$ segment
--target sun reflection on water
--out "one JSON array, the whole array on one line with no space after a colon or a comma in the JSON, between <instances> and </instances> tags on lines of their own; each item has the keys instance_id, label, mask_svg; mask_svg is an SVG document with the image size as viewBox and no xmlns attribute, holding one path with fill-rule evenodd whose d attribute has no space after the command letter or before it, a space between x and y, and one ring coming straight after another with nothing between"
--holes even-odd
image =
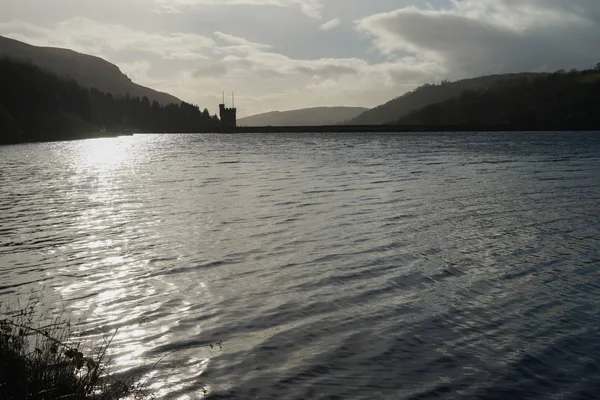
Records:
<instances>
[{"instance_id":1,"label":"sun reflection on water","mask_svg":"<svg viewBox=\"0 0 600 400\"><path fill-rule=\"evenodd\" d=\"M115 138L101 138L82 141L78 152L79 156L77 163L83 167L90 167L100 169L108 169L121 166L132 160L133 155L128 146L129 138L125 137L119 137Z\"/></svg>"},{"instance_id":2,"label":"sun reflection on water","mask_svg":"<svg viewBox=\"0 0 600 400\"><path fill-rule=\"evenodd\" d=\"M104 341L110 337L111 344L108 349L114 373L123 374L133 373L140 368L147 371L139 377L139 381L147 384L147 388L159 399L181 391L198 381L207 369L210 358L207 350L189 349L172 349L161 356L155 353L157 349L170 347L175 340L173 331L179 329L182 324L181 318L189 313L192 303L181 298L177 287L162 279L140 279L140 270L143 266L126 257L108 257L99 260L91 271L92 275L85 279L78 280L59 289L63 296L72 299L70 306L74 312L83 314L83 322L79 328L91 342ZM161 310L165 302L179 305L166 316ZM95 290L96 296L77 299L79 293L87 293ZM176 398L203 398L205 393L200 390L197 397L182 396ZM190 334L195 337L199 334L198 328L191 327ZM160 296L169 295L159 300Z\"/></svg>"},{"instance_id":3,"label":"sun reflection on water","mask_svg":"<svg viewBox=\"0 0 600 400\"><path fill-rule=\"evenodd\" d=\"M182 393L198 387L213 355L201 344L191 344L181 338L182 334L191 339L202 336L203 326L190 317L202 306L213 303L210 291L202 275L183 281L177 276L168 274L169 269L191 268L177 249L161 247L164 240L164 221L157 219L147 206L156 193L145 188L147 174L152 171L152 161L156 154L145 148L145 138L122 137L88 140L74 144L68 155L71 175L67 178L72 189L64 194L64 201L73 207L68 229L73 232L72 240L58 247L56 251L64 257L61 267L47 273L58 274L73 279L57 288L72 312L83 322L78 327L85 339L94 342L112 339L108 351L112 364L113 372L124 375L141 373L140 380L146 382L156 398L169 397L179 393L180 398L203 398L203 392L191 397ZM193 300L184 294L195 293Z\"/></svg>"}]
</instances>

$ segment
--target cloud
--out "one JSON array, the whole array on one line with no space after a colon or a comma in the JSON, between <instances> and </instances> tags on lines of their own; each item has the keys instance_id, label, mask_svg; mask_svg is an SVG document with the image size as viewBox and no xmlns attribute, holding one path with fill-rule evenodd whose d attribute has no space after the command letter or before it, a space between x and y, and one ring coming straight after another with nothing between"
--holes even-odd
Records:
<instances>
[{"instance_id":1,"label":"cloud","mask_svg":"<svg viewBox=\"0 0 600 400\"><path fill-rule=\"evenodd\" d=\"M320 26L320 29L325 30L329 30L333 29L337 27L341 24L341 22L339 18L335 18L325 23Z\"/></svg>"},{"instance_id":2,"label":"cloud","mask_svg":"<svg viewBox=\"0 0 600 400\"><path fill-rule=\"evenodd\" d=\"M573 67L586 67L594 63L595 53L600 46L599 3L586 0L573 0L568 3L557 0L455 0L449 8L437 10L408 7L385 13L376 14L357 21L357 31L371 37L376 47L383 55L410 54L424 61L435 62L452 77L462 77L495 72L549 70Z\"/></svg>"},{"instance_id":3,"label":"cloud","mask_svg":"<svg viewBox=\"0 0 600 400\"><path fill-rule=\"evenodd\" d=\"M218 93L223 89L235 89L239 96L240 113L246 115L276 109L289 109L325 105L355 105L372 106L385 101L422 83L434 80L444 72L434 63L423 62L413 57L400 58L396 60L383 63L370 63L360 58L323 58L311 60L298 59L274 52L269 46L254 43L253 46L229 47L225 57L198 63L189 76L188 87L201 87L206 91ZM238 38L227 41L236 44L244 43ZM179 89L174 89L176 94L185 97ZM229 36L219 32L218 36L228 38Z\"/></svg>"},{"instance_id":4,"label":"cloud","mask_svg":"<svg viewBox=\"0 0 600 400\"><path fill-rule=\"evenodd\" d=\"M321 18L321 13L322 5L320 0L288 0L293 4L299 5L302 11L307 15L314 18Z\"/></svg>"},{"instance_id":5,"label":"cloud","mask_svg":"<svg viewBox=\"0 0 600 400\"><path fill-rule=\"evenodd\" d=\"M0 23L0 33L37 45L48 45L71 48L84 53L101 56L121 67L123 71L138 83L166 92L214 111L222 90L235 90L239 97L240 116L276 109L290 109L310 106L343 105L371 106L376 105L418 85L436 79L442 72L435 63L425 62L414 57L401 57L385 63L371 63L358 57L305 59L288 56L278 52L269 44L256 42L225 32L218 31L206 36L177 32L147 32L115 24L105 24L78 16L45 28L18 21Z\"/></svg>"},{"instance_id":6,"label":"cloud","mask_svg":"<svg viewBox=\"0 0 600 400\"><path fill-rule=\"evenodd\" d=\"M314 18L320 18L322 6L320 0L154 0L158 7L157 12L177 13L189 8L204 5L242 5L265 6L277 6L282 7L297 6L307 15Z\"/></svg>"},{"instance_id":7,"label":"cloud","mask_svg":"<svg viewBox=\"0 0 600 400\"><path fill-rule=\"evenodd\" d=\"M136 52L149 53L167 59L205 59L207 54L217 45L212 38L194 34L180 33L152 33L136 30L122 25L112 24L102 24L86 18L75 17L46 28L39 27L22 21L13 21L0 24L0 34L36 45L63 47L100 56L104 55L108 52Z\"/></svg>"},{"instance_id":8,"label":"cloud","mask_svg":"<svg viewBox=\"0 0 600 400\"><path fill-rule=\"evenodd\" d=\"M141 60L128 63L120 63L119 66L121 71L134 81L142 81L148 78L149 73L152 68L152 64L147 60Z\"/></svg>"},{"instance_id":9,"label":"cloud","mask_svg":"<svg viewBox=\"0 0 600 400\"><path fill-rule=\"evenodd\" d=\"M281 0L136 0L124 2L130 7L117 17L126 22L116 23L114 7L123 5L117 0L95 2L95 8L75 7L71 1L57 0L51 17L34 13L38 0L25 0L0 7L0 14L20 19L0 23L0 34L37 45L64 47L102 57L118 65L137 82L175 95L183 99L214 109L222 90L235 90L239 97L240 114L323 105L352 105L375 106L423 83L501 72L548 70L588 67L597 63L597 50L600 46L600 3L596 0L446 0L439 9L440 1L422 2L422 7L404 7L373 15L374 2L361 1ZM287 8L319 19L326 12L347 20L363 15L356 23L356 37L325 34L322 30L339 26L339 20L322 21L321 30L315 27L315 21L300 21L293 16L268 26L257 26L254 20L247 24L218 19L224 11L235 20L234 9L218 9L235 5L256 6L256 17L270 23L272 7ZM160 10L160 15L150 13L147 4ZM328 48L343 56L327 57ZM285 29L294 33L277 35L277 29ZM380 0L393 8L397 3L390 0ZM192 29L194 33L184 32L179 28ZM169 15L164 12L177 12L181 15ZM275 13L283 18L289 13Z\"/></svg>"},{"instance_id":10,"label":"cloud","mask_svg":"<svg viewBox=\"0 0 600 400\"><path fill-rule=\"evenodd\" d=\"M226 43L217 47L216 52L223 53L251 53L260 50L265 50L271 47L270 45L252 42L244 38L233 35L220 32L216 31L218 32L214 32L214 36L220 40L220 41Z\"/></svg>"}]
</instances>

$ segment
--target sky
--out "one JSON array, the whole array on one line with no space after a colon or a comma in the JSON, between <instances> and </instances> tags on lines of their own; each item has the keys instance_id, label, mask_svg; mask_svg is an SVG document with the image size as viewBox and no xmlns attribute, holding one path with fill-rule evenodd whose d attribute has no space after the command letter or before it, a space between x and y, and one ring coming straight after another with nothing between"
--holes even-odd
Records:
<instances>
[{"instance_id":1,"label":"sky","mask_svg":"<svg viewBox=\"0 0 600 400\"><path fill-rule=\"evenodd\" d=\"M269 111L321 106L377 106L423 84L496 73L538 71L591 67L600 62L600 0L207 0L1 0L0 5L0 34L35 45L63 47L98 56L116 64L135 82L166 92L215 112L223 92L235 91L238 115L243 116Z\"/></svg>"}]
</instances>

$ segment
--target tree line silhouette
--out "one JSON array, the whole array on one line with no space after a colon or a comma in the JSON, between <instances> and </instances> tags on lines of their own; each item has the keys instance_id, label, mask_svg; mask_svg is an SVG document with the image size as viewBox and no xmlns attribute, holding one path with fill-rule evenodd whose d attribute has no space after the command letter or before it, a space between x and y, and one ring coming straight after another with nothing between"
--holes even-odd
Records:
<instances>
[{"instance_id":1,"label":"tree line silhouette","mask_svg":"<svg viewBox=\"0 0 600 400\"><path fill-rule=\"evenodd\" d=\"M573 70L569 72L561 70L551 74L542 74L534 78L528 77L499 81L491 87L483 90L466 90L456 97L414 111L392 122L392 124L407 125L479 126L483 128L487 126L502 127L512 130L594 130L600 128L600 63L595 68L581 71Z\"/></svg>"},{"instance_id":2,"label":"tree line silhouette","mask_svg":"<svg viewBox=\"0 0 600 400\"><path fill-rule=\"evenodd\" d=\"M115 97L111 94L81 87L73 80L59 77L26 62L0 57L0 143L11 143L93 137L101 130L118 133L128 129L138 129L144 132L187 133L220 131L220 120L205 110L201 111L196 105L186 103L162 105L145 97ZM512 130L594 130L600 128L600 63L595 68L582 71L559 71L549 74L514 76L505 79L494 77L490 85L481 83L475 79L471 89L465 89L451 98L414 110L390 123L396 125L433 127L440 126L484 130L488 128ZM441 87L455 87L456 83L442 82ZM430 90L430 85L419 89L414 92Z\"/></svg>"},{"instance_id":3,"label":"tree line silhouette","mask_svg":"<svg viewBox=\"0 0 600 400\"><path fill-rule=\"evenodd\" d=\"M214 132L220 129L219 119L205 110L201 111L198 106L186 103L162 105L145 97L141 98L127 96L115 98L112 94L81 87L74 81L54 75L27 62L3 58L0 61L0 143L14 143L30 141L44 141L91 137L97 136L100 130L119 133L127 129L138 129L144 132L166 132L173 133Z\"/></svg>"}]
</instances>

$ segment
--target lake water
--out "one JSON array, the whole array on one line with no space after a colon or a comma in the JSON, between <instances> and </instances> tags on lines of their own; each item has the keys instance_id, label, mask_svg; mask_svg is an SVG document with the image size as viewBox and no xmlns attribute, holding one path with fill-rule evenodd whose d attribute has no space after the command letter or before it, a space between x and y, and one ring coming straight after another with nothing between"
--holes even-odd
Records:
<instances>
[{"instance_id":1,"label":"lake water","mask_svg":"<svg viewBox=\"0 0 600 400\"><path fill-rule=\"evenodd\" d=\"M377 399L486 398L588 399L600 392L600 133L453 134L155 135L0 147L0 299L7 301L40 289L46 302L73 310L83 335L94 340L117 330L112 349L117 367L124 370L165 357L151 373L152 390L164 398L198 399L205 384L213 399ZM223 351L206 347L222 339Z\"/></svg>"}]
</instances>

